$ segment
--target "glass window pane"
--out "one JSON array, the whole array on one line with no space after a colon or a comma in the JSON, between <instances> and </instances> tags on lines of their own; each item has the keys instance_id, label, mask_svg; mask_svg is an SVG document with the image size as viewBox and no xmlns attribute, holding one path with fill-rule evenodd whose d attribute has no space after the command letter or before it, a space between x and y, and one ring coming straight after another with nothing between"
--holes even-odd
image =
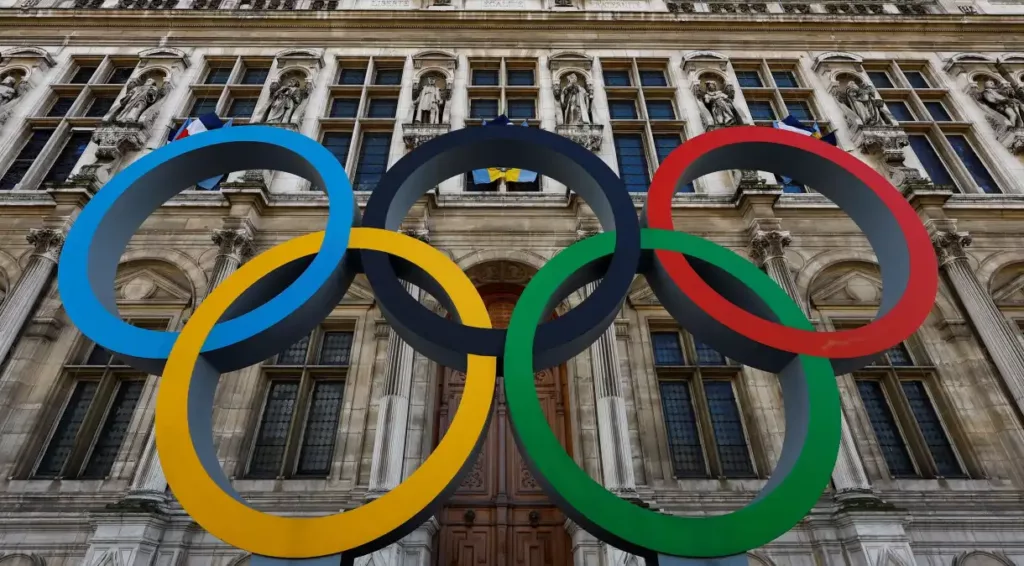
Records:
<instances>
[{"instance_id":1,"label":"glass window pane","mask_svg":"<svg viewBox=\"0 0 1024 566\"><path fill-rule=\"evenodd\" d=\"M137 404L141 397L145 384L143 380L122 381L118 386L116 394L82 475L83 478L101 479L108 476L112 468L132 420Z\"/></svg>"},{"instance_id":2,"label":"glass window pane","mask_svg":"<svg viewBox=\"0 0 1024 566\"><path fill-rule=\"evenodd\" d=\"M223 67L211 67L204 81L205 84L218 85L227 84L229 78L232 70L233 69L229 66Z\"/></svg>"},{"instance_id":3,"label":"glass window pane","mask_svg":"<svg viewBox=\"0 0 1024 566\"><path fill-rule=\"evenodd\" d=\"M97 66L80 66L71 79L69 84L86 84L92 77L97 69Z\"/></svg>"},{"instance_id":4,"label":"glass window pane","mask_svg":"<svg viewBox=\"0 0 1024 566\"><path fill-rule=\"evenodd\" d=\"M748 101L748 107L754 120L762 121L767 120L774 120L777 118L773 107L769 101L759 101L755 100L753 101Z\"/></svg>"},{"instance_id":5,"label":"glass window pane","mask_svg":"<svg viewBox=\"0 0 1024 566\"><path fill-rule=\"evenodd\" d=\"M30 137L8 169L0 180L0 190L11 190L20 182L53 134L54 130L46 129L33 130Z\"/></svg>"},{"instance_id":6,"label":"glass window pane","mask_svg":"<svg viewBox=\"0 0 1024 566\"><path fill-rule=\"evenodd\" d=\"M777 87L782 88L798 88L799 86L796 79L795 74L789 71L773 71L772 75Z\"/></svg>"},{"instance_id":7,"label":"glass window pane","mask_svg":"<svg viewBox=\"0 0 1024 566\"><path fill-rule=\"evenodd\" d=\"M269 74L269 68L250 67L244 70L241 80L241 84L248 85L263 85L265 82Z\"/></svg>"},{"instance_id":8,"label":"glass window pane","mask_svg":"<svg viewBox=\"0 0 1024 566\"><path fill-rule=\"evenodd\" d=\"M872 85L877 89L888 89L895 88L894 85L886 72L882 71L869 71L867 74Z\"/></svg>"},{"instance_id":9,"label":"glass window pane","mask_svg":"<svg viewBox=\"0 0 1024 566\"><path fill-rule=\"evenodd\" d=\"M370 100L367 116L371 118L394 118L397 110L397 99L385 99L375 98Z\"/></svg>"},{"instance_id":10,"label":"glass window pane","mask_svg":"<svg viewBox=\"0 0 1024 566\"><path fill-rule=\"evenodd\" d=\"M672 120L676 118L671 100L646 100L646 107L649 119L656 120L664 119L667 120Z\"/></svg>"},{"instance_id":11,"label":"glass window pane","mask_svg":"<svg viewBox=\"0 0 1024 566\"><path fill-rule=\"evenodd\" d=\"M195 118L211 113L216 112L218 98L214 97L202 97L196 99L189 114L190 117Z\"/></svg>"},{"instance_id":12,"label":"glass window pane","mask_svg":"<svg viewBox=\"0 0 1024 566\"><path fill-rule=\"evenodd\" d=\"M617 86L624 87L632 86L628 71L622 70L606 70L603 72L604 80L606 86L617 87Z\"/></svg>"},{"instance_id":13,"label":"glass window pane","mask_svg":"<svg viewBox=\"0 0 1024 566\"><path fill-rule=\"evenodd\" d=\"M77 98L74 97L59 97L54 103L46 114L47 117L65 117Z\"/></svg>"},{"instance_id":14,"label":"glass window pane","mask_svg":"<svg viewBox=\"0 0 1024 566\"><path fill-rule=\"evenodd\" d=\"M922 135L911 135L909 138L910 146L921 163L926 173L933 183L940 185L951 185L955 186L953 179L945 165L926 136Z\"/></svg>"},{"instance_id":15,"label":"glass window pane","mask_svg":"<svg viewBox=\"0 0 1024 566\"><path fill-rule=\"evenodd\" d=\"M901 343L892 347L887 351L887 357L890 364L894 366L913 366L914 364L907 348L904 343Z\"/></svg>"},{"instance_id":16,"label":"glass window pane","mask_svg":"<svg viewBox=\"0 0 1024 566\"><path fill-rule=\"evenodd\" d=\"M741 88L760 88L764 86L760 76L759 72L752 70L748 70L746 71L736 71L737 80Z\"/></svg>"},{"instance_id":17,"label":"glass window pane","mask_svg":"<svg viewBox=\"0 0 1024 566\"><path fill-rule=\"evenodd\" d=\"M347 132L331 132L324 135L322 141L322 145L330 151L337 158L340 163L344 166L347 160L351 139L351 134Z\"/></svg>"},{"instance_id":18,"label":"glass window pane","mask_svg":"<svg viewBox=\"0 0 1024 566\"><path fill-rule=\"evenodd\" d=\"M48 173L44 179L44 183L60 183L66 181L91 140L93 132L89 131L84 132L79 131L72 133L66 144L52 165Z\"/></svg>"},{"instance_id":19,"label":"glass window pane","mask_svg":"<svg viewBox=\"0 0 1024 566\"><path fill-rule=\"evenodd\" d=\"M870 421L879 446L890 472L893 477L918 477L909 455L906 444L897 426L892 412L887 402L881 383L873 380L857 380L858 391Z\"/></svg>"},{"instance_id":20,"label":"glass window pane","mask_svg":"<svg viewBox=\"0 0 1024 566\"><path fill-rule=\"evenodd\" d=\"M696 422L696 416L693 405L689 381L663 381L659 383L665 423L672 460L674 473L678 477L703 477L707 475L705 460Z\"/></svg>"},{"instance_id":21,"label":"glass window pane","mask_svg":"<svg viewBox=\"0 0 1024 566\"><path fill-rule=\"evenodd\" d=\"M895 117L897 121L903 122L916 120L906 103L899 101L886 101L885 103L891 114Z\"/></svg>"},{"instance_id":22,"label":"glass window pane","mask_svg":"<svg viewBox=\"0 0 1024 566\"><path fill-rule=\"evenodd\" d=\"M961 135L947 135L946 137L954 151L968 170L974 180L985 194L995 194L1002 193L998 185L983 162L973 149L965 136Z\"/></svg>"},{"instance_id":23,"label":"glass window pane","mask_svg":"<svg viewBox=\"0 0 1024 566\"><path fill-rule=\"evenodd\" d=\"M657 70L640 70L639 72L641 85L649 87L656 87L667 86L667 81L664 72Z\"/></svg>"},{"instance_id":24,"label":"glass window pane","mask_svg":"<svg viewBox=\"0 0 1024 566\"><path fill-rule=\"evenodd\" d=\"M94 381L79 381L75 385L68 403L63 412L51 439L48 444L35 474L41 477L57 477L61 475L66 462L74 447L75 440L82 425L96 392L98 383Z\"/></svg>"},{"instance_id":25,"label":"glass window pane","mask_svg":"<svg viewBox=\"0 0 1024 566\"><path fill-rule=\"evenodd\" d=\"M472 119L489 120L497 117L498 107L498 101L493 99L473 99L471 102L470 116Z\"/></svg>"},{"instance_id":26,"label":"glass window pane","mask_svg":"<svg viewBox=\"0 0 1024 566\"><path fill-rule=\"evenodd\" d=\"M814 117L808 103L804 101L790 101L785 102L787 110L790 115L802 121L814 121Z\"/></svg>"},{"instance_id":27,"label":"glass window pane","mask_svg":"<svg viewBox=\"0 0 1024 566\"><path fill-rule=\"evenodd\" d=\"M922 73L915 71L905 71L904 73L911 87L925 89L930 87L929 83Z\"/></svg>"},{"instance_id":28,"label":"glass window pane","mask_svg":"<svg viewBox=\"0 0 1024 566\"><path fill-rule=\"evenodd\" d=\"M941 102L935 101L927 101L923 103L934 121L945 122L953 121L951 116L947 111Z\"/></svg>"},{"instance_id":29,"label":"glass window pane","mask_svg":"<svg viewBox=\"0 0 1024 566\"><path fill-rule=\"evenodd\" d=\"M299 381L288 381L276 380L271 382L250 465L249 475L255 477L275 478L281 473L287 443L287 438L299 387Z\"/></svg>"},{"instance_id":30,"label":"glass window pane","mask_svg":"<svg viewBox=\"0 0 1024 566\"><path fill-rule=\"evenodd\" d=\"M115 67L105 82L107 84L125 84L134 72L135 67Z\"/></svg>"},{"instance_id":31,"label":"glass window pane","mask_svg":"<svg viewBox=\"0 0 1024 566\"><path fill-rule=\"evenodd\" d=\"M694 345L697 357L698 364L702 366L723 365L727 364L726 358L716 350L694 339Z\"/></svg>"},{"instance_id":32,"label":"glass window pane","mask_svg":"<svg viewBox=\"0 0 1024 566\"><path fill-rule=\"evenodd\" d=\"M375 84L380 85L401 85L402 69L381 69L376 71Z\"/></svg>"},{"instance_id":33,"label":"glass window pane","mask_svg":"<svg viewBox=\"0 0 1024 566\"><path fill-rule=\"evenodd\" d=\"M642 137L638 134L617 134L613 137L619 168L620 175L628 192L646 192L650 182L647 159Z\"/></svg>"},{"instance_id":34,"label":"glass window pane","mask_svg":"<svg viewBox=\"0 0 1024 566\"><path fill-rule=\"evenodd\" d=\"M685 365L684 357L678 332L652 332L651 335L655 361L655 365L662 366L680 366Z\"/></svg>"},{"instance_id":35,"label":"glass window pane","mask_svg":"<svg viewBox=\"0 0 1024 566\"><path fill-rule=\"evenodd\" d=\"M477 86L497 86L499 83L499 79L498 70L494 69L474 69L472 72L472 85Z\"/></svg>"},{"instance_id":36,"label":"glass window pane","mask_svg":"<svg viewBox=\"0 0 1024 566\"><path fill-rule=\"evenodd\" d=\"M97 118L101 118L107 114L115 102L117 100L113 97L98 97L93 100L84 117Z\"/></svg>"},{"instance_id":37,"label":"glass window pane","mask_svg":"<svg viewBox=\"0 0 1024 566\"><path fill-rule=\"evenodd\" d=\"M611 119L637 119L638 117L635 101L630 100L614 99L609 101Z\"/></svg>"},{"instance_id":38,"label":"glass window pane","mask_svg":"<svg viewBox=\"0 0 1024 566\"><path fill-rule=\"evenodd\" d=\"M349 364L353 337L353 332L325 332L317 362L320 365L336 365L343 366Z\"/></svg>"},{"instance_id":39,"label":"glass window pane","mask_svg":"<svg viewBox=\"0 0 1024 566\"><path fill-rule=\"evenodd\" d=\"M507 78L509 86L532 86L534 83L534 71L525 69L523 70L509 70Z\"/></svg>"},{"instance_id":40,"label":"glass window pane","mask_svg":"<svg viewBox=\"0 0 1024 566\"><path fill-rule=\"evenodd\" d=\"M94 344L84 362L84 365L95 366L105 366L111 362L112 358L112 352L97 344Z\"/></svg>"},{"instance_id":41,"label":"glass window pane","mask_svg":"<svg viewBox=\"0 0 1024 566\"><path fill-rule=\"evenodd\" d=\"M251 117L254 111L257 102L257 98L239 98L233 100L230 105L227 115L228 117L247 118Z\"/></svg>"},{"instance_id":42,"label":"glass window pane","mask_svg":"<svg viewBox=\"0 0 1024 566\"><path fill-rule=\"evenodd\" d=\"M362 67L352 67L350 68L342 68L339 73L338 84L343 85L363 85L365 80L366 69Z\"/></svg>"},{"instance_id":43,"label":"glass window pane","mask_svg":"<svg viewBox=\"0 0 1024 566\"><path fill-rule=\"evenodd\" d=\"M682 142L680 135L674 134L656 134L654 137L655 147L659 164L663 162L673 150L680 146ZM680 188L678 192L695 193L695 188L693 182L689 182L684 187Z\"/></svg>"},{"instance_id":44,"label":"glass window pane","mask_svg":"<svg viewBox=\"0 0 1024 566\"><path fill-rule=\"evenodd\" d=\"M943 428L938 415L929 397L923 381L903 381L901 384L916 421L935 463L938 474L944 477L962 477L964 474Z\"/></svg>"},{"instance_id":45,"label":"glass window pane","mask_svg":"<svg viewBox=\"0 0 1024 566\"><path fill-rule=\"evenodd\" d=\"M535 104L534 100L528 99L513 99L508 101L508 112L507 116L511 119L533 119L535 116Z\"/></svg>"},{"instance_id":46,"label":"glass window pane","mask_svg":"<svg viewBox=\"0 0 1024 566\"><path fill-rule=\"evenodd\" d=\"M310 336L306 335L283 351L277 356L276 365L301 365L305 364L309 344Z\"/></svg>"},{"instance_id":47,"label":"glass window pane","mask_svg":"<svg viewBox=\"0 0 1024 566\"><path fill-rule=\"evenodd\" d=\"M704 384L705 394L707 399L709 412L723 474L727 477L753 477L753 469L749 454L739 411L731 382L723 381L711 381Z\"/></svg>"},{"instance_id":48,"label":"glass window pane","mask_svg":"<svg viewBox=\"0 0 1024 566\"><path fill-rule=\"evenodd\" d=\"M374 132L362 135L362 141L355 174L355 190L368 191L372 190L386 170L391 139L391 133Z\"/></svg>"},{"instance_id":49,"label":"glass window pane","mask_svg":"<svg viewBox=\"0 0 1024 566\"><path fill-rule=\"evenodd\" d=\"M329 117L334 118L355 118L357 115L359 103L360 102L358 98L339 98L333 100L330 109Z\"/></svg>"},{"instance_id":50,"label":"glass window pane","mask_svg":"<svg viewBox=\"0 0 1024 566\"><path fill-rule=\"evenodd\" d=\"M318 381L313 388L306 425L298 460L297 475L306 475L327 476L329 473L336 436L345 383L341 381Z\"/></svg>"}]
</instances>

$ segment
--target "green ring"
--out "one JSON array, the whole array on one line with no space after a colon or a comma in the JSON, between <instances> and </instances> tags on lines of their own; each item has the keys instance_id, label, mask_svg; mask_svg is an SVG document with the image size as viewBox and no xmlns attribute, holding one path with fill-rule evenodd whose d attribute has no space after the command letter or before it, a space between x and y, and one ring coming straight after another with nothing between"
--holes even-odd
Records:
<instances>
[{"instance_id":1,"label":"green ring","mask_svg":"<svg viewBox=\"0 0 1024 566\"><path fill-rule=\"evenodd\" d=\"M786 417L786 435L779 463L761 493L748 505L731 513L703 518L668 515L645 509L617 497L587 475L564 450L547 423L534 387L533 348L536 328L564 289L568 276L614 252L614 233L606 232L581 241L561 251L531 279L512 313L505 349L505 391L515 439L532 472L563 511L594 536L621 549L646 556L657 554L695 558L734 556L769 543L799 523L813 507L828 484L838 455L841 426L841 405L835 377L828 359L797 355L779 375L783 388ZM643 229L642 249L677 251L719 267L749 287L782 322L795 328L814 329L799 307L775 282L745 259L709 241L681 232Z\"/></svg>"}]
</instances>

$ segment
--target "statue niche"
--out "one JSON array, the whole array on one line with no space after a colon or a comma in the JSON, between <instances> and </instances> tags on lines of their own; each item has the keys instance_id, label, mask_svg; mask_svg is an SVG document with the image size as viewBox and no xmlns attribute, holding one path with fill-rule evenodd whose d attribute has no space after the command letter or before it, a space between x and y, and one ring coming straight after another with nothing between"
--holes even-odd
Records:
<instances>
[{"instance_id":1,"label":"statue niche","mask_svg":"<svg viewBox=\"0 0 1024 566\"><path fill-rule=\"evenodd\" d=\"M282 124L297 125L301 118L303 106L311 93L311 84L302 72L292 72L282 75L269 85L269 102L262 116L264 122L270 124Z\"/></svg>"},{"instance_id":2,"label":"statue niche","mask_svg":"<svg viewBox=\"0 0 1024 566\"><path fill-rule=\"evenodd\" d=\"M882 128L899 126L898 123L872 85L856 76L848 75L842 75L832 84L832 92L843 108L847 123L852 129L857 130L861 128Z\"/></svg>"},{"instance_id":3,"label":"statue niche","mask_svg":"<svg viewBox=\"0 0 1024 566\"><path fill-rule=\"evenodd\" d=\"M990 122L997 131L1024 128L1024 88L1014 89L1010 83L989 75L979 75L968 87L968 91L986 113Z\"/></svg>"},{"instance_id":4,"label":"statue niche","mask_svg":"<svg viewBox=\"0 0 1024 566\"><path fill-rule=\"evenodd\" d=\"M710 131L719 128L745 124L746 122L735 105L735 89L732 85L715 75L705 74L699 77L692 87L694 95L700 103L699 107L701 111L702 120L706 130Z\"/></svg>"},{"instance_id":5,"label":"statue niche","mask_svg":"<svg viewBox=\"0 0 1024 566\"><path fill-rule=\"evenodd\" d=\"M564 74L559 84L553 87L555 99L560 106L560 111L557 117L560 124L573 126L592 123L592 113L593 87L575 71Z\"/></svg>"},{"instance_id":6,"label":"statue niche","mask_svg":"<svg viewBox=\"0 0 1024 566\"><path fill-rule=\"evenodd\" d=\"M105 124L113 124L127 126L144 126L155 113L151 111L155 107L157 102L165 96L168 89L163 75L157 72L153 72L129 79L126 84L124 95L116 101L101 121Z\"/></svg>"},{"instance_id":7,"label":"statue niche","mask_svg":"<svg viewBox=\"0 0 1024 566\"><path fill-rule=\"evenodd\" d=\"M8 119L11 110L29 89L30 85L26 79L25 75L21 70L15 69L0 74L0 125L4 124Z\"/></svg>"},{"instance_id":8,"label":"statue niche","mask_svg":"<svg viewBox=\"0 0 1024 566\"><path fill-rule=\"evenodd\" d=\"M412 122L418 124L438 125L448 123L448 103L451 91L444 75L437 73L430 73L423 76L413 92L414 104L414 112Z\"/></svg>"}]
</instances>

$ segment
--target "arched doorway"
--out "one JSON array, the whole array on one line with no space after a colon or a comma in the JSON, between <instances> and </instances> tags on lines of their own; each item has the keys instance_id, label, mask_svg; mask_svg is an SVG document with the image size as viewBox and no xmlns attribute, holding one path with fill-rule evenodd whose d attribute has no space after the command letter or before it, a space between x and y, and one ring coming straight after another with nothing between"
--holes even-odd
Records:
<instances>
[{"instance_id":1,"label":"arched doorway","mask_svg":"<svg viewBox=\"0 0 1024 566\"><path fill-rule=\"evenodd\" d=\"M435 557L437 566L570 566L572 562L572 545L564 526L565 517L545 495L520 456L511 432L503 391L503 381L499 375L494 408L487 438L479 457L459 488L438 516L440 524ZM536 373L535 383L549 423L570 453L566 368L562 366ZM508 283L492 283L478 286L496 328L506 328L513 310L523 286ZM465 374L442 367L435 431L443 435L455 410L465 383Z\"/></svg>"}]
</instances>

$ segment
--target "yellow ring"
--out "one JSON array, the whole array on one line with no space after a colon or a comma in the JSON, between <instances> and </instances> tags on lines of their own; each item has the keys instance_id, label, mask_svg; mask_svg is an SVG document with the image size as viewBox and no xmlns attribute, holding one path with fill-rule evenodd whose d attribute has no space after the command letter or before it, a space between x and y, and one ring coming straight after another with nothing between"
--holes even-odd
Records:
<instances>
[{"instance_id":1,"label":"yellow ring","mask_svg":"<svg viewBox=\"0 0 1024 566\"><path fill-rule=\"evenodd\" d=\"M196 522L218 539L252 553L269 557L298 559L332 555L373 543L409 522L443 494L472 455L486 429L494 395L496 379L496 358L468 355L466 387L451 425L434 451L407 480L383 496L360 507L334 515L319 517L281 517L254 510L222 489L205 470L193 444L188 415L189 391L201 348L214 325L236 299L264 275L292 261L314 254L321 248L323 231L289 240L253 258L223 282L199 305L173 346L158 391L156 410L156 442L165 475L178 501ZM484 302L468 277L439 250L404 234L371 228L353 228L348 248L385 252L416 264L445 288L463 324L481 328L492 327ZM199 429L198 434L213 434Z\"/></svg>"}]
</instances>

